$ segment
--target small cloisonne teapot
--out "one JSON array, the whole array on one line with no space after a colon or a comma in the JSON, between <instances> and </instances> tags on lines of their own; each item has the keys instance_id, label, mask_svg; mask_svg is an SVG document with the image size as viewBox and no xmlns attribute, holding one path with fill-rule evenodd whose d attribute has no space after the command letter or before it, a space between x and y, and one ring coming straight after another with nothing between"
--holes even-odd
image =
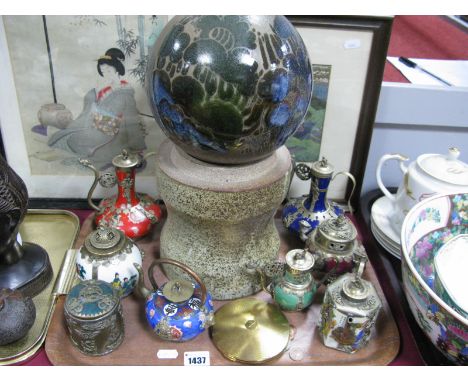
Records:
<instances>
[{"instance_id":1,"label":"small cloisonne teapot","mask_svg":"<svg viewBox=\"0 0 468 382\"><path fill-rule=\"evenodd\" d=\"M148 274L154 291L147 290L144 285L144 275L141 267L138 263L133 264L140 274L137 288L141 295L146 298L145 311L147 320L154 332L161 338L168 341L183 342L193 339L214 323L214 315L212 299L203 282L195 272L185 265L172 259L157 259L152 262L148 270ZM153 271L154 267L161 264L171 264L180 268L192 277L196 283L184 280L170 280L159 288L154 278Z\"/></svg>"},{"instance_id":2,"label":"small cloisonne teapot","mask_svg":"<svg viewBox=\"0 0 468 382\"><path fill-rule=\"evenodd\" d=\"M284 226L301 238L302 241L306 241L308 235L324 220L336 217L343 214L343 210L336 204L327 199L327 194L330 183L337 175L345 175L353 182L353 188L348 201L348 207L352 213L351 205L349 201L353 195L356 184L354 176L346 171L338 172L333 178L334 167L324 157L320 161L316 161L309 166L303 163L295 164L294 171L300 180L311 180L310 193L298 198L292 198L288 200L283 209L282 218Z\"/></svg>"},{"instance_id":3,"label":"small cloisonne teapot","mask_svg":"<svg viewBox=\"0 0 468 382\"><path fill-rule=\"evenodd\" d=\"M299 311L304 309L311 305L316 292L319 287L332 273L327 274L323 279L319 281L315 280L311 273L314 267L315 261L315 256L305 249L295 249L288 252L285 257L285 263L274 263L276 270L259 270L263 290L270 294L283 311ZM271 283L266 286L265 276L271 278Z\"/></svg>"}]
</instances>

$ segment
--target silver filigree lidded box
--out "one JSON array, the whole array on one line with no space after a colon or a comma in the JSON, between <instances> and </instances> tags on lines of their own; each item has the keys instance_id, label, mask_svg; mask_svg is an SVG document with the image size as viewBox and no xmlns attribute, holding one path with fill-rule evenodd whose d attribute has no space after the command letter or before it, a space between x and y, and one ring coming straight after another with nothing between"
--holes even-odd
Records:
<instances>
[{"instance_id":1,"label":"silver filigree lidded box","mask_svg":"<svg viewBox=\"0 0 468 382\"><path fill-rule=\"evenodd\" d=\"M84 354L96 356L108 354L117 348L122 342L124 338L124 323L119 294L117 290L109 283L99 280L86 280L73 287L66 298L64 310L67 325L72 343Z\"/></svg>"}]
</instances>

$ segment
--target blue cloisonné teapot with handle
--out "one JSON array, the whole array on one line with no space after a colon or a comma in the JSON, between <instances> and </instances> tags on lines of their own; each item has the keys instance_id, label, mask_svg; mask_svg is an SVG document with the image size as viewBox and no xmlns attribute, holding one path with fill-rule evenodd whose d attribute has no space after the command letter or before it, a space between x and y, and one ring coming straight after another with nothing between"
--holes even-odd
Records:
<instances>
[{"instance_id":1,"label":"blue cloisonn\u00e9 teapot with handle","mask_svg":"<svg viewBox=\"0 0 468 382\"><path fill-rule=\"evenodd\" d=\"M202 333L205 329L213 324L214 311L211 297L202 281L196 273L184 264L171 259L157 259L152 262L148 270L149 278L154 291L147 290L144 285L144 275L141 266L135 262L134 266L139 272L139 280L137 286L138 293L146 298L145 311L147 320L154 332L161 338L168 341L182 342L190 340ZM196 282L185 280L170 280L160 287L156 283L153 272L155 265L170 264L179 267L192 277Z\"/></svg>"},{"instance_id":2,"label":"blue cloisonn\u00e9 teapot with handle","mask_svg":"<svg viewBox=\"0 0 468 382\"><path fill-rule=\"evenodd\" d=\"M300 237L302 241L306 241L309 234L323 221L331 218L335 218L343 214L343 209L336 204L327 199L327 194L331 181L337 176L341 174L350 178L353 184L353 188L348 201L348 209L352 211L349 201L353 195L356 184L354 176L348 172L338 172L333 178L334 167L323 157L321 160L314 162L309 166L303 163L295 164L294 171L300 180L311 180L311 185L309 194L301 197L289 199L283 209L282 218L284 226Z\"/></svg>"}]
</instances>

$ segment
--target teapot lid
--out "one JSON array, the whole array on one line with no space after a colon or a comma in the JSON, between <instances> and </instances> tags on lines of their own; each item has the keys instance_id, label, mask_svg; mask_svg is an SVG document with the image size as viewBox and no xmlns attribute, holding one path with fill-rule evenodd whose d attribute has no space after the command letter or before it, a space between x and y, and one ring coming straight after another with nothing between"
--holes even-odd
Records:
<instances>
[{"instance_id":1,"label":"teapot lid","mask_svg":"<svg viewBox=\"0 0 468 382\"><path fill-rule=\"evenodd\" d=\"M185 280L169 280L162 288L162 293L166 299L174 303L180 303L189 300L193 295L195 289L194 284L190 282Z\"/></svg>"},{"instance_id":2,"label":"teapot lid","mask_svg":"<svg viewBox=\"0 0 468 382\"><path fill-rule=\"evenodd\" d=\"M322 156L322 159L311 164L311 171L314 176L322 178L324 177L328 177L332 175L334 170L334 166L330 164L326 158Z\"/></svg>"},{"instance_id":3,"label":"teapot lid","mask_svg":"<svg viewBox=\"0 0 468 382\"><path fill-rule=\"evenodd\" d=\"M295 271L304 272L310 270L314 265L315 261L313 255L309 251L301 249L296 249L289 251L286 255L286 262L290 269Z\"/></svg>"},{"instance_id":4,"label":"teapot lid","mask_svg":"<svg viewBox=\"0 0 468 382\"><path fill-rule=\"evenodd\" d=\"M115 167L124 168L131 168L135 167L140 163L140 159L138 155L131 153L130 153L125 149L123 149L121 154L120 154L116 156L112 159L112 163Z\"/></svg>"},{"instance_id":5,"label":"teapot lid","mask_svg":"<svg viewBox=\"0 0 468 382\"><path fill-rule=\"evenodd\" d=\"M343 293L345 297L351 300L357 301L361 301L366 299L369 295L370 290L366 282L359 277L355 277L350 275L350 277L343 283L342 288Z\"/></svg>"},{"instance_id":6,"label":"teapot lid","mask_svg":"<svg viewBox=\"0 0 468 382\"><path fill-rule=\"evenodd\" d=\"M124 233L116 228L100 226L88 235L85 240L83 247L91 256L105 257L114 255L122 250L127 243L127 239Z\"/></svg>"},{"instance_id":7,"label":"teapot lid","mask_svg":"<svg viewBox=\"0 0 468 382\"><path fill-rule=\"evenodd\" d=\"M451 147L447 155L435 154L423 154L417 158L417 162L421 169L429 175L439 180L456 185L464 186L468 186L468 165L458 159L460 152L456 147Z\"/></svg>"},{"instance_id":8,"label":"teapot lid","mask_svg":"<svg viewBox=\"0 0 468 382\"><path fill-rule=\"evenodd\" d=\"M343 215L339 215L338 217L325 220L318 227L318 232L328 240L332 242L347 243L351 242L355 240L357 236L357 231L351 221Z\"/></svg>"}]
</instances>

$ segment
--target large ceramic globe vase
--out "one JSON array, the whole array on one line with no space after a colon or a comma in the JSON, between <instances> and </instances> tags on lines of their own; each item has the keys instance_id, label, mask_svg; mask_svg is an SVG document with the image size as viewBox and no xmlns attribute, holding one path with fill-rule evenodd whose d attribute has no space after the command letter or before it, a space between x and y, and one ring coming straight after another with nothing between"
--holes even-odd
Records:
<instances>
[{"instance_id":1,"label":"large ceramic globe vase","mask_svg":"<svg viewBox=\"0 0 468 382\"><path fill-rule=\"evenodd\" d=\"M305 46L299 34L285 16L179 16L173 18L164 28L149 58L147 77L148 95L156 121L171 140L189 154L206 162L226 164L250 163L267 157L283 144L302 122L310 101L312 86L311 67Z\"/></svg>"}]
</instances>

